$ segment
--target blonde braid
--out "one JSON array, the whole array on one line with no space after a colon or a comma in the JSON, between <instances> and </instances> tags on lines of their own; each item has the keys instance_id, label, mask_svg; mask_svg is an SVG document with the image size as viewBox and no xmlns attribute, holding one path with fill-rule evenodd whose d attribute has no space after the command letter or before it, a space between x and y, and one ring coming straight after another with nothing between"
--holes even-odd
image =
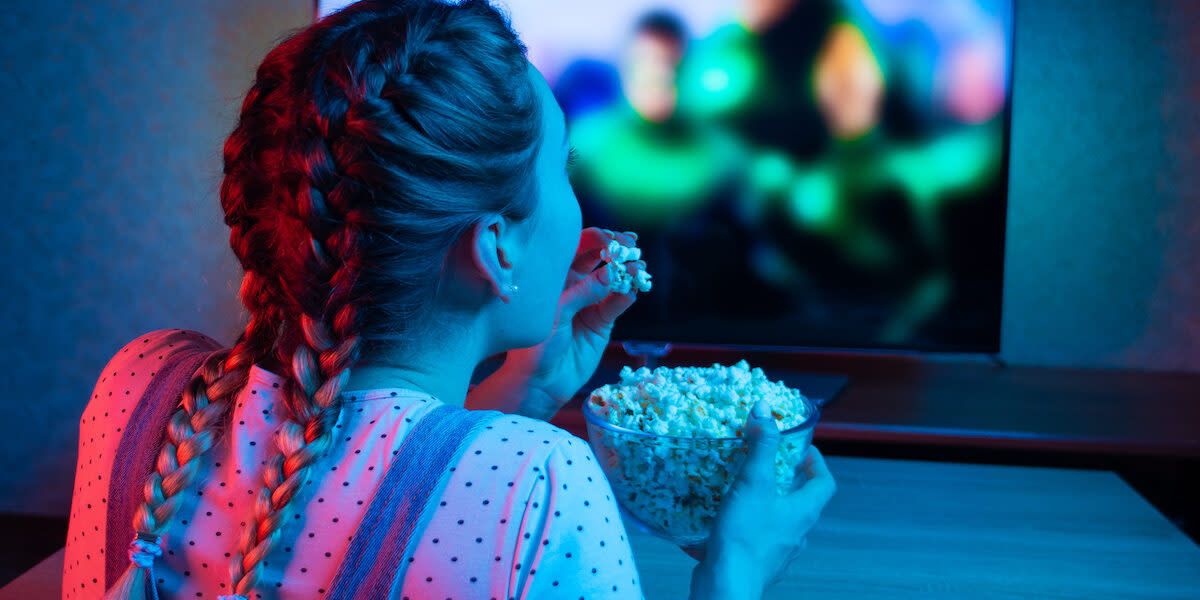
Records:
<instances>
[{"instance_id":1,"label":"blonde braid","mask_svg":"<svg viewBox=\"0 0 1200 600\"><path fill-rule=\"evenodd\" d=\"M178 509L177 494L193 483L200 465L197 459L212 447L232 399L248 380L250 367L274 338L274 332L269 315L255 313L250 320L241 340L231 348L219 350L207 358L196 376L188 383L183 392L180 408L171 415L156 465L144 484L144 502L136 509L133 524L137 531L158 536L165 532ZM252 273L247 273L242 286L242 296L258 295L256 280Z\"/></svg>"},{"instance_id":2,"label":"blonde braid","mask_svg":"<svg viewBox=\"0 0 1200 600\"><path fill-rule=\"evenodd\" d=\"M263 471L263 486L256 498L253 517L241 535L238 551L231 559L231 583L236 593L248 598L262 578L262 563L278 542L281 526L290 515L291 507L299 489L309 479L310 469L317 459L329 452L333 442L332 430L341 409L341 392L362 351L355 306L349 302L357 276L358 228L348 224L340 227L328 238L330 251L315 237L311 237L308 249L317 273L334 271L329 278L330 290L319 317L303 312L298 319L302 336L292 353L291 378L284 391L290 415L275 434L275 446L279 453L268 459ZM302 195L300 212L311 231L328 230L329 209L319 191L311 189ZM336 330L332 333L323 318L333 311ZM350 194L339 190L338 195Z\"/></svg>"},{"instance_id":3,"label":"blonde braid","mask_svg":"<svg viewBox=\"0 0 1200 600\"><path fill-rule=\"evenodd\" d=\"M536 93L528 78L524 47L501 13L482 0L468 0L456 5L430 0L398 2L363 0L291 36L266 56L243 106L238 126L226 143L222 202L228 225L250 227L255 235L232 236L232 245L245 268L275 275L271 296L281 315L272 358L287 376L282 392L287 414L275 435L276 454L266 460L259 492L230 564L231 592L249 599L264 577L263 570L316 460L334 450L333 428L341 410L341 392L361 354L383 352L401 344L431 306L444 256L463 233L487 216L499 214L519 223L534 214L536 202L534 167L541 136L541 115Z\"/></svg>"},{"instance_id":4,"label":"blonde braid","mask_svg":"<svg viewBox=\"0 0 1200 600\"><path fill-rule=\"evenodd\" d=\"M349 376L350 366L357 360L361 345L357 334L335 344L324 324L307 315L302 315L301 321L306 341L298 345L294 354L292 376L299 386L288 386L294 403L301 402L308 408L299 415L300 424L289 418L275 435L276 446L280 453L268 459L263 471L264 486L256 498L253 521L244 528L238 551L231 565L231 580L237 593L248 598L261 579L261 562L272 550L278 540L280 527L291 514L291 506L299 489L308 479L311 466L331 449L333 441L332 429L341 408L340 392ZM317 348L318 355L309 347Z\"/></svg>"},{"instance_id":5,"label":"blonde braid","mask_svg":"<svg viewBox=\"0 0 1200 600\"><path fill-rule=\"evenodd\" d=\"M271 311L254 312L245 331L233 347L219 350L207 357L198 372L184 388L179 408L171 415L163 435L163 442L155 463L143 486L143 501L135 510L132 524L138 537L156 548L158 543L149 541L159 537L167 531L182 502L180 492L193 484L200 469L200 459L214 444L233 398L248 380L250 364L269 350L276 334ZM109 589L106 598L139 598L145 588L145 572L135 560L128 570ZM248 271L243 281L241 293L248 306L257 307L256 299L262 297L260 280Z\"/></svg>"},{"instance_id":6,"label":"blonde braid","mask_svg":"<svg viewBox=\"0 0 1200 600\"><path fill-rule=\"evenodd\" d=\"M158 467L151 472L144 485L145 500L134 513L132 526L141 532L158 535L164 534L178 507L175 497L195 480L199 464L196 459L210 449L216 440L218 429L229 407L229 400L239 392L250 375L250 367L263 350L263 339L275 336L269 325L270 318L255 315L251 319L241 340L231 348L222 349L211 355L185 388L180 407L170 417L156 463ZM242 286L243 295L256 293L252 275L247 274Z\"/></svg>"},{"instance_id":7,"label":"blonde braid","mask_svg":"<svg viewBox=\"0 0 1200 600\"><path fill-rule=\"evenodd\" d=\"M200 369L201 373L192 379L184 389L182 406L171 415L156 463L156 469L151 471L144 485L144 501L136 510L133 524L136 531L157 536L164 533L178 509L177 495L194 481L199 465L197 458L210 448L215 437L215 424L219 423L227 404L222 395L217 394L210 400L208 393L210 386L219 390L244 383L246 373L226 372L226 361L231 355L231 349L224 349L209 356Z\"/></svg>"}]
</instances>

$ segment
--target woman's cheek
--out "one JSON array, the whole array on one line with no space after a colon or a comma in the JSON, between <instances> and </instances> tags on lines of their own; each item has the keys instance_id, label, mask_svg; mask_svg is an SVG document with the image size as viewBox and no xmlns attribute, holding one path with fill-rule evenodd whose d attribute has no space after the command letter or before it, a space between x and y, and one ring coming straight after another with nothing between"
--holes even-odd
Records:
<instances>
[{"instance_id":1,"label":"woman's cheek","mask_svg":"<svg viewBox=\"0 0 1200 600\"><path fill-rule=\"evenodd\" d=\"M582 232L582 217L580 205L572 189L568 183L567 188L570 210L572 217L571 221L573 226L569 228L571 235L567 242L569 249L566 254L569 258L567 264L568 270L573 262L580 243Z\"/></svg>"}]
</instances>

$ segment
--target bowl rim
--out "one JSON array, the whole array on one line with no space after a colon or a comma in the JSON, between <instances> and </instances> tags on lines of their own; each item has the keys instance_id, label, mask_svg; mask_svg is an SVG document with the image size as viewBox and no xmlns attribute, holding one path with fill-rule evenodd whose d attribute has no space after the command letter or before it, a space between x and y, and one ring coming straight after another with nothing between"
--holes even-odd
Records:
<instances>
[{"instance_id":1,"label":"bowl rim","mask_svg":"<svg viewBox=\"0 0 1200 600\"><path fill-rule=\"evenodd\" d=\"M659 439L691 441L695 440L716 441L733 441L744 442L745 438L740 436L724 437L690 437L663 435L637 430L630 429L603 421L590 406L590 400L594 395L594 391L583 400L581 409L586 422L615 433ZM815 402L801 393L800 398L809 409L809 415L802 423L780 432L781 436L797 433L810 428L814 429L821 413L821 407Z\"/></svg>"}]
</instances>

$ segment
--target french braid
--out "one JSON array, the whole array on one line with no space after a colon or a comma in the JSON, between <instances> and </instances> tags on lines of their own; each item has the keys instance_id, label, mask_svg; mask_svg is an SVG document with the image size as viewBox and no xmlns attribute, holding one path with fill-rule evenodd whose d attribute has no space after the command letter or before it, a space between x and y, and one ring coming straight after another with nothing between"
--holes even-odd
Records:
<instances>
[{"instance_id":1,"label":"french braid","mask_svg":"<svg viewBox=\"0 0 1200 600\"><path fill-rule=\"evenodd\" d=\"M285 402L290 416L277 431L275 446L280 452L268 459L263 471L263 484L255 500L253 520L243 530L237 553L233 556L230 571L233 590L248 598L261 579L263 560L278 542L280 528L289 514L290 506L301 486L308 480L312 464L331 449L332 431L341 409L340 393L362 349L354 305L347 300L355 279L353 251L357 244L347 242L354 233L344 231L347 227L333 235L330 251L321 249L327 245L313 237L307 251L312 253L312 261L330 269L335 258L342 264L328 278L330 291L328 301L317 310L300 314L299 329L304 335L293 351L289 385L284 389ZM334 327L331 332L322 317L334 311ZM319 192L312 191L310 202L321 203ZM314 223L309 230L319 229ZM326 213L322 210L308 214Z\"/></svg>"},{"instance_id":2,"label":"french braid","mask_svg":"<svg viewBox=\"0 0 1200 600\"><path fill-rule=\"evenodd\" d=\"M363 0L291 35L266 55L243 102L237 125L225 143L221 202L233 250L245 272L239 296L250 314L246 330L231 349L214 354L189 384L180 410L172 417L156 472L146 481L146 502L134 526L147 533L164 533L176 511L176 494L195 480L199 458L212 446L229 412L230 399L246 383L250 364L260 364L285 377L282 393L286 416L275 436L275 451L262 470L262 485L230 561L231 591L251 599L303 486L309 482L314 461L335 451L332 431L341 410L341 393L353 367L404 346L430 309L449 248L474 224L497 213L519 223L533 214L535 201L533 167L541 135L540 105L528 79L525 49L504 16L483 0L450 4L434 0Z\"/></svg>"},{"instance_id":3,"label":"french braid","mask_svg":"<svg viewBox=\"0 0 1200 600\"><path fill-rule=\"evenodd\" d=\"M269 352L276 335L271 311L264 310L253 313L245 330L233 346L213 353L204 362L198 372L186 385L182 393L180 406L170 417L155 464L143 486L143 501L135 511L132 525L140 537L157 538L165 533L178 510L181 500L180 492L193 484L201 466L200 458L214 445L232 400L248 379L250 365ZM136 597L144 588L143 572L132 565L105 596ZM264 297L259 287L261 280L248 271L239 290L243 301L252 310L260 307L258 300Z\"/></svg>"}]
</instances>

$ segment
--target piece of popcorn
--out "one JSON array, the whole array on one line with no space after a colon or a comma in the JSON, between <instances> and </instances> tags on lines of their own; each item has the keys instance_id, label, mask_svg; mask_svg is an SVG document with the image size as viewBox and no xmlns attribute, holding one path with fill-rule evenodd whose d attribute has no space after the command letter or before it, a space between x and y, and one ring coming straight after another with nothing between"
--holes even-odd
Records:
<instances>
[{"instance_id":1,"label":"piece of popcorn","mask_svg":"<svg viewBox=\"0 0 1200 600\"><path fill-rule=\"evenodd\" d=\"M611 262L606 265L610 282L609 289L614 292L621 293L627 293L631 290L632 277L626 270L622 263Z\"/></svg>"},{"instance_id":2,"label":"piece of popcorn","mask_svg":"<svg viewBox=\"0 0 1200 600\"><path fill-rule=\"evenodd\" d=\"M651 275L643 270L638 270L637 275L632 275L624 268L624 263L641 259L641 249L636 247L625 247L616 240L611 240L607 247L601 250L601 257L606 263L610 283L609 290L619 293L628 293L634 288L642 292L648 291L652 288Z\"/></svg>"},{"instance_id":3,"label":"piece of popcorn","mask_svg":"<svg viewBox=\"0 0 1200 600\"><path fill-rule=\"evenodd\" d=\"M640 292L644 292L648 291L652 288L651 275L646 271L640 269L634 277L634 284Z\"/></svg>"},{"instance_id":4,"label":"piece of popcorn","mask_svg":"<svg viewBox=\"0 0 1200 600\"><path fill-rule=\"evenodd\" d=\"M611 240L606 248L601 251L601 256L605 261L612 262L626 262L634 260L640 260L641 256L641 249L636 247L625 247L616 240Z\"/></svg>"}]
</instances>

